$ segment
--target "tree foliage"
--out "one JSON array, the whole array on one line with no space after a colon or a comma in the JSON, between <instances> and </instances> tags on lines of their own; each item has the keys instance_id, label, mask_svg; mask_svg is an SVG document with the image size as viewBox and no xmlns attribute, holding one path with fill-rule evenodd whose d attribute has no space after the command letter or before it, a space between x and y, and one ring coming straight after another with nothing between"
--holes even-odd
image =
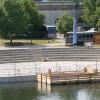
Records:
<instances>
[{"instance_id":1,"label":"tree foliage","mask_svg":"<svg viewBox=\"0 0 100 100\"><path fill-rule=\"evenodd\" d=\"M39 29L40 31L40 27L43 25L44 21L44 16L41 14L39 14L36 8L36 5L32 2L34 1L28 0L22 0L22 5L24 9L24 11L28 19L28 23L29 27L28 25L28 30L30 33L35 32L37 33Z\"/></svg>"},{"instance_id":2,"label":"tree foliage","mask_svg":"<svg viewBox=\"0 0 100 100\"><path fill-rule=\"evenodd\" d=\"M73 19L70 15L69 17L67 14L58 19L56 23L58 32L61 33L63 33L64 35L64 33L69 31L72 30L73 26Z\"/></svg>"},{"instance_id":3,"label":"tree foliage","mask_svg":"<svg viewBox=\"0 0 100 100\"><path fill-rule=\"evenodd\" d=\"M83 18L84 20L89 26L94 27L98 27L98 23L100 23L99 20L100 22L100 0L84 0L83 5L84 10L83 8L84 15Z\"/></svg>"},{"instance_id":4,"label":"tree foliage","mask_svg":"<svg viewBox=\"0 0 100 100\"><path fill-rule=\"evenodd\" d=\"M9 36L10 38L14 35L13 34L17 35L16 34L28 33L29 34L30 32L31 36L36 35L35 32L36 31L38 31L41 25L43 25L44 20L44 16L38 13L37 8L35 4L32 0L0 0L0 31L1 31L0 33L2 33L1 36L7 36L5 37Z\"/></svg>"},{"instance_id":5,"label":"tree foliage","mask_svg":"<svg viewBox=\"0 0 100 100\"><path fill-rule=\"evenodd\" d=\"M21 33L25 31L26 31L27 27L27 19L24 15L24 14L23 10L18 1L15 2L15 0L5 0L3 5L3 9L1 9L2 13L2 16L0 16L1 22L0 20L0 25L1 27L0 28L2 32L6 34L10 34L11 35L12 34Z\"/></svg>"}]
</instances>

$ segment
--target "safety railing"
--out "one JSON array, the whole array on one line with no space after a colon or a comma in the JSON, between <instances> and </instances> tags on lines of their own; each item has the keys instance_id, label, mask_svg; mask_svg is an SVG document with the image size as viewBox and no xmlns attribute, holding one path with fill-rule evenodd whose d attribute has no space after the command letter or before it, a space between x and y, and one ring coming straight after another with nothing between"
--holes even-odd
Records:
<instances>
[{"instance_id":1,"label":"safety railing","mask_svg":"<svg viewBox=\"0 0 100 100\"><path fill-rule=\"evenodd\" d=\"M99 61L98 63L94 62L89 63L91 62L31 62L29 63L14 63L4 64L0 64L0 77L4 77L19 76L32 75L36 75L38 73L44 73L48 72L48 69L51 69L52 72L56 72L57 70L57 72L64 71L79 71L84 70L84 67L91 66L95 68L96 69L100 70L99 65L100 65Z\"/></svg>"}]
</instances>

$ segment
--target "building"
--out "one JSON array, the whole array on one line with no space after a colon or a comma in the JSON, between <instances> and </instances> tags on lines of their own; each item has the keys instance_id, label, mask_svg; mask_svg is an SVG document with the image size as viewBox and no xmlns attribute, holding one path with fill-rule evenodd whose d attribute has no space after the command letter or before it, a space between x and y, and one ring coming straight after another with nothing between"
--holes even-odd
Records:
<instances>
[{"instance_id":1,"label":"building","mask_svg":"<svg viewBox=\"0 0 100 100\"><path fill-rule=\"evenodd\" d=\"M100 32L99 32L95 34L94 37L94 43L99 44L100 44Z\"/></svg>"}]
</instances>

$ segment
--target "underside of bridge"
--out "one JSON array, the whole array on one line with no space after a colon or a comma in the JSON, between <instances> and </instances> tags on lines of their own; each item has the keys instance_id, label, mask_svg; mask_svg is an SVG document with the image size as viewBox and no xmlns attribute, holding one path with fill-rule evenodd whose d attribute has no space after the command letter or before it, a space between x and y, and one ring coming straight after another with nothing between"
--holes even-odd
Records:
<instances>
[{"instance_id":1,"label":"underside of bridge","mask_svg":"<svg viewBox=\"0 0 100 100\"><path fill-rule=\"evenodd\" d=\"M66 13L72 16L74 15L74 7L75 3L74 3L70 1L71 2L65 1L58 1L44 2L39 1L37 2L36 3L36 4L38 8L39 12L45 15L45 24L48 25L55 25L55 21L60 17L66 14ZM82 10L80 5L79 4L76 8L76 13L77 17L82 15Z\"/></svg>"}]
</instances>

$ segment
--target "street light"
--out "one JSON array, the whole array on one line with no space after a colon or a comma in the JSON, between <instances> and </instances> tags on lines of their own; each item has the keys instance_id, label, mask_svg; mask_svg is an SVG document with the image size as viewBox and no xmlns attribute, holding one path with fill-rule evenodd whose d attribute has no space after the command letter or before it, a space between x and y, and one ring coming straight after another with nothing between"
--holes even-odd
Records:
<instances>
[{"instance_id":1,"label":"street light","mask_svg":"<svg viewBox=\"0 0 100 100\"><path fill-rule=\"evenodd\" d=\"M76 3L75 5L75 0L74 0L73 5L74 12L74 16L73 29L73 45L76 45L77 44L77 40L76 27L76 21L77 23L76 18L76 8L75 7Z\"/></svg>"}]
</instances>

